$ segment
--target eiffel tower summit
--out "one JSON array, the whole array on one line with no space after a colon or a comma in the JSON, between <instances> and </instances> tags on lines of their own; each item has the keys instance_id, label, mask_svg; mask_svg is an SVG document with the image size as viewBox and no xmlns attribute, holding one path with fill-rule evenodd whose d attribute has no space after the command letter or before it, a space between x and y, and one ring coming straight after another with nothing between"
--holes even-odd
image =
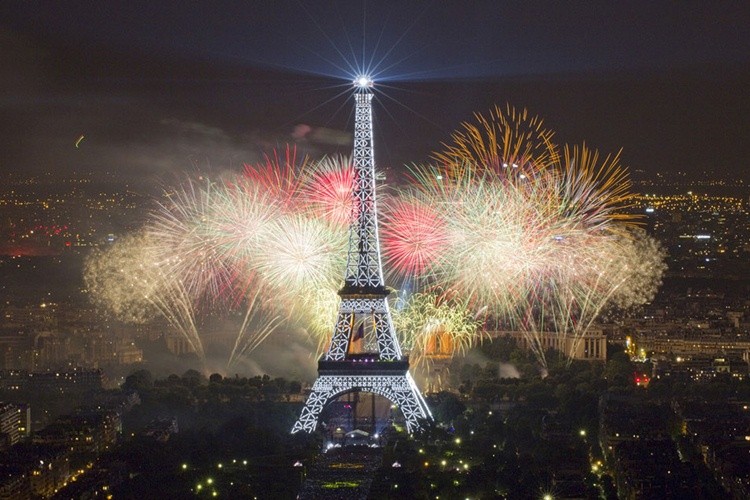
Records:
<instances>
[{"instance_id":1,"label":"eiffel tower summit","mask_svg":"<svg viewBox=\"0 0 750 500\"><path fill-rule=\"evenodd\" d=\"M344 285L339 292L341 299L330 347L318 362L318 376L292 432L313 432L325 407L340 396L351 393L368 392L385 397L403 413L408 433L412 433L420 428L425 421L432 420L432 414L409 372L409 358L402 353L386 299L391 292L384 284L378 233L372 115L373 81L366 75L354 80L355 116L353 158L355 177L352 194L354 203L350 231Z\"/></svg>"}]
</instances>

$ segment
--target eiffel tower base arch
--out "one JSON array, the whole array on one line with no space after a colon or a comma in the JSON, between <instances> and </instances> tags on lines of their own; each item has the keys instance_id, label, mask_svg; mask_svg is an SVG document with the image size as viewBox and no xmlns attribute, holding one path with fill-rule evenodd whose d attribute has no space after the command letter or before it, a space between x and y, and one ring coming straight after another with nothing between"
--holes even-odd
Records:
<instances>
[{"instance_id":1,"label":"eiffel tower base arch","mask_svg":"<svg viewBox=\"0 0 750 500\"><path fill-rule=\"evenodd\" d=\"M316 380L299 418L292 429L292 434L301 431L310 433L315 431L320 416L324 408L342 394L355 391L362 392L370 392L387 398L392 404L396 405L403 414L408 432L413 433L422 427L422 423L430 418L429 410L411 375L407 372L402 374L358 375L320 375Z\"/></svg>"}]
</instances>

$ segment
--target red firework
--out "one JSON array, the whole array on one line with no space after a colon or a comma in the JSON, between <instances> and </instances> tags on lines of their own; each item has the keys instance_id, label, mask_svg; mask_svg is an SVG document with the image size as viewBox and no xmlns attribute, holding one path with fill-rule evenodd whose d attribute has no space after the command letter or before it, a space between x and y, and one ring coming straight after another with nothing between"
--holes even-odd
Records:
<instances>
[{"instance_id":1,"label":"red firework","mask_svg":"<svg viewBox=\"0 0 750 500\"><path fill-rule=\"evenodd\" d=\"M348 158L340 157L321 161L314 165L309 181L306 185L303 197L315 215L339 227L344 227L348 225L351 219L353 205L352 190L355 176L355 172Z\"/></svg>"},{"instance_id":2,"label":"red firework","mask_svg":"<svg viewBox=\"0 0 750 500\"><path fill-rule=\"evenodd\" d=\"M274 199L278 201L284 209L294 209L294 203L302 186L303 178L301 174L305 169L308 161L306 157L298 163L296 147L291 147L287 145L283 156L280 156L278 151L274 150L272 155L265 155L265 162L254 165L244 164L245 176L253 185L258 186Z\"/></svg>"},{"instance_id":3,"label":"red firework","mask_svg":"<svg viewBox=\"0 0 750 500\"><path fill-rule=\"evenodd\" d=\"M449 241L445 223L440 215L431 207L423 202L413 199L395 199L385 207L383 227L381 231L384 256L389 268L398 273L407 276L416 276L421 275L431 267L441 255L446 254Z\"/></svg>"}]
</instances>

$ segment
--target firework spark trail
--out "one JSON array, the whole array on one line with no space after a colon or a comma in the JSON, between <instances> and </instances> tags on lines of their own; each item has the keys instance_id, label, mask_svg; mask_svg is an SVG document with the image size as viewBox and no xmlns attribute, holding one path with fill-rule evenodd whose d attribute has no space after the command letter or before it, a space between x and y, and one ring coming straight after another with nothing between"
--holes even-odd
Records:
<instances>
[{"instance_id":1,"label":"firework spark trail","mask_svg":"<svg viewBox=\"0 0 750 500\"><path fill-rule=\"evenodd\" d=\"M306 181L302 189L301 198L302 203L307 206L314 215L327 221L335 227L348 229L350 222L354 203L352 195L352 188L354 184L355 172L348 157L338 157L325 158L313 163L311 169L306 174Z\"/></svg>"},{"instance_id":2,"label":"firework spark trail","mask_svg":"<svg viewBox=\"0 0 750 500\"><path fill-rule=\"evenodd\" d=\"M169 265L163 265L152 251L154 244L145 233L123 237L116 244L104 251L96 253L89 257L85 265L84 280L95 301L99 306L107 308L119 319L134 322L144 322L159 313L172 327L182 335L202 361L204 357L203 347L194 321L195 312L187 290L179 276L175 275Z\"/></svg>"},{"instance_id":3,"label":"firework spark trail","mask_svg":"<svg viewBox=\"0 0 750 500\"><path fill-rule=\"evenodd\" d=\"M307 156L298 161L296 148L287 146L283 156L279 155L278 151L274 150L272 154L265 157L265 163L254 165L245 164L244 173L250 183L266 192L283 210L294 210L298 202L305 177L303 174L307 171L309 161Z\"/></svg>"},{"instance_id":4,"label":"firework spark trail","mask_svg":"<svg viewBox=\"0 0 750 500\"><path fill-rule=\"evenodd\" d=\"M204 349L195 322L195 313L191 299L187 290L180 279L175 280L162 274L164 285L160 290L148 296L147 300L151 301L173 328L181 333L201 362L205 359Z\"/></svg>"},{"instance_id":5,"label":"firework spark trail","mask_svg":"<svg viewBox=\"0 0 750 500\"><path fill-rule=\"evenodd\" d=\"M393 320L403 348L410 352L410 361L415 367L429 369L429 362L436 357L448 358L465 352L480 340L480 329L481 323L477 317L472 314L467 303L454 297L449 298L431 293L415 293L406 300L399 298L393 311Z\"/></svg>"},{"instance_id":6,"label":"firework spark trail","mask_svg":"<svg viewBox=\"0 0 750 500\"><path fill-rule=\"evenodd\" d=\"M599 152L590 150L585 144L581 146L565 146L561 165L558 169L561 173L559 183L559 200L561 209L570 211L584 219L588 229L603 228L614 230L626 229L633 226L633 216L624 210L630 207L628 200L632 184L625 169L619 165L620 153L608 156L599 164ZM624 222L621 226L612 225L616 221Z\"/></svg>"},{"instance_id":7,"label":"firework spark trail","mask_svg":"<svg viewBox=\"0 0 750 500\"><path fill-rule=\"evenodd\" d=\"M149 222L144 229L154 257L165 269L165 273L180 277L183 281L186 293L197 304L207 301L211 303L224 295L226 291L231 289L233 270L227 259L227 239L217 232L214 224L215 218L214 209L220 204L216 193L222 188L209 180L197 182L189 180L179 188L169 193L152 214Z\"/></svg>"},{"instance_id":8,"label":"firework spark trail","mask_svg":"<svg viewBox=\"0 0 750 500\"><path fill-rule=\"evenodd\" d=\"M447 249L448 235L444 230L446 225L439 212L429 205L421 201L419 197L404 195L399 198L395 198L384 204L383 227L381 232L384 245L389 251L386 255L386 266L390 272L409 276L416 276L425 273Z\"/></svg>"},{"instance_id":9,"label":"firework spark trail","mask_svg":"<svg viewBox=\"0 0 750 500\"><path fill-rule=\"evenodd\" d=\"M280 327L285 319L280 316L270 313L263 308L261 298L264 291L257 287L254 292L247 301L246 307L246 311L227 364L227 370L230 371L243 357L248 355L254 351L260 344Z\"/></svg>"},{"instance_id":10,"label":"firework spark trail","mask_svg":"<svg viewBox=\"0 0 750 500\"><path fill-rule=\"evenodd\" d=\"M488 118L476 112L475 117L478 124L467 123L462 124L462 129L453 133L451 143L443 144L444 150L433 155L436 160L445 168L448 175L460 175L467 168L492 171L496 173L516 169L526 170L530 167L536 170L543 170L559 161L559 155L556 145L552 142L553 132L543 127L543 120L536 116L531 116L527 110L518 110L508 104L504 111L497 105L491 110Z\"/></svg>"},{"instance_id":11,"label":"firework spark trail","mask_svg":"<svg viewBox=\"0 0 750 500\"><path fill-rule=\"evenodd\" d=\"M270 224L264 236L265 242L257 259L257 270L264 279L282 298L291 293L294 300L304 297L309 290L335 288L339 283L338 275L345 264L346 232L331 230L325 223L307 216L298 214L279 217Z\"/></svg>"}]
</instances>

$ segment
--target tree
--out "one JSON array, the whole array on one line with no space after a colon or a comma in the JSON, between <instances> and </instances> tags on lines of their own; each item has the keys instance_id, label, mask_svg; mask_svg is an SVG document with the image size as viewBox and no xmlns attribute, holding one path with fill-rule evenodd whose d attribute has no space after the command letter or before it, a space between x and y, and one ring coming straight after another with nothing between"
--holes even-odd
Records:
<instances>
[{"instance_id":1,"label":"tree","mask_svg":"<svg viewBox=\"0 0 750 500\"><path fill-rule=\"evenodd\" d=\"M465 411L466 407L455 394L447 392L442 392L436 395L438 400L437 405L432 407L433 413L437 421L447 423L451 422Z\"/></svg>"},{"instance_id":2,"label":"tree","mask_svg":"<svg viewBox=\"0 0 750 500\"><path fill-rule=\"evenodd\" d=\"M294 380L289 383L289 393L292 394L298 394L300 393L302 389L302 384L298 381Z\"/></svg>"},{"instance_id":3,"label":"tree","mask_svg":"<svg viewBox=\"0 0 750 500\"><path fill-rule=\"evenodd\" d=\"M193 369L189 369L182 375L182 379L185 384L189 387L196 387L200 385L205 382L205 377L199 372Z\"/></svg>"},{"instance_id":4,"label":"tree","mask_svg":"<svg viewBox=\"0 0 750 500\"><path fill-rule=\"evenodd\" d=\"M633 366L628 356L623 352L618 352L613 355L607 363L604 373L606 379L609 387L614 387L625 388L630 386L634 370Z\"/></svg>"},{"instance_id":5,"label":"tree","mask_svg":"<svg viewBox=\"0 0 750 500\"><path fill-rule=\"evenodd\" d=\"M150 371L143 369L134 372L127 377L122 387L125 390L135 390L141 392L153 389L154 385L153 376Z\"/></svg>"},{"instance_id":6,"label":"tree","mask_svg":"<svg viewBox=\"0 0 750 500\"><path fill-rule=\"evenodd\" d=\"M283 377L279 377L272 380L273 384L277 386L279 392L282 393L287 393L289 389L289 384L288 380Z\"/></svg>"}]
</instances>

